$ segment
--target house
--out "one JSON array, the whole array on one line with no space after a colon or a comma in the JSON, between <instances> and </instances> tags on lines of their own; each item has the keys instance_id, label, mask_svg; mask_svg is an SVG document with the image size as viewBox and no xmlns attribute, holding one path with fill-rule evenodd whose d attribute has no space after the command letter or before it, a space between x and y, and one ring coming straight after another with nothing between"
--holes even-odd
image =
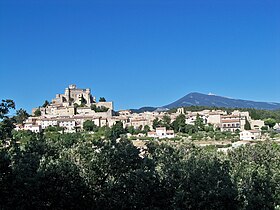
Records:
<instances>
[{"instance_id":1,"label":"house","mask_svg":"<svg viewBox=\"0 0 280 210\"><path fill-rule=\"evenodd\" d=\"M76 122L74 119L59 119L58 122L58 126L64 128L65 130L63 131L70 133L75 132Z\"/></svg>"},{"instance_id":2,"label":"house","mask_svg":"<svg viewBox=\"0 0 280 210\"><path fill-rule=\"evenodd\" d=\"M240 133L240 140L252 140L259 139L261 136L261 132L258 130L245 130L241 132Z\"/></svg>"},{"instance_id":3,"label":"house","mask_svg":"<svg viewBox=\"0 0 280 210\"><path fill-rule=\"evenodd\" d=\"M148 137L159 138L159 139L166 138L174 138L175 136L174 130L167 130L166 127L159 127L154 131L148 132Z\"/></svg>"},{"instance_id":4,"label":"house","mask_svg":"<svg viewBox=\"0 0 280 210\"><path fill-rule=\"evenodd\" d=\"M239 115L227 115L225 116L221 116L221 131L226 131L235 132L237 130L241 130L241 120Z\"/></svg>"}]
</instances>

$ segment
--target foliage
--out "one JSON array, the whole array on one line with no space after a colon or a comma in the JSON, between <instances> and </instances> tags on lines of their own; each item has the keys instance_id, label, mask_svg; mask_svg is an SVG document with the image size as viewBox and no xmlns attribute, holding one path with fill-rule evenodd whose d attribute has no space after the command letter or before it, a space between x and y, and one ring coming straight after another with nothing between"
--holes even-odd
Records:
<instances>
[{"instance_id":1,"label":"foliage","mask_svg":"<svg viewBox=\"0 0 280 210\"><path fill-rule=\"evenodd\" d=\"M4 141L5 140L8 138L11 138L12 134L12 131L15 126L14 125L14 119L7 116L9 113L11 109L15 109L15 102L9 99L5 99L7 100L2 100L2 102L0 104L0 140Z\"/></svg>"},{"instance_id":2,"label":"foliage","mask_svg":"<svg viewBox=\"0 0 280 210\"><path fill-rule=\"evenodd\" d=\"M143 133L146 134L150 131L150 126L146 125L145 125L143 129Z\"/></svg>"},{"instance_id":3,"label":"foliage","mask_svg":"<svg viewBox=\"0 0 280 210\"><path fill-rule=\"evenodd\" d=\"M267 118L269 119L265 119L264 124L268 126L270 127L268 128L273 128L276 124L276 120L272 118Z\"/></svg>"},{"instance_id":4,"label":"foliage","mask_svg":"<svg viewBox=\"0 0 280 210\"><path fill-rule=\"evenodd\" d=\"M80 104L83 105L84 105L88 102L86 100L82 95L80 99Z\"/></svg>"},{"instance_id":5,"label":"foliage","mask_svg":"<svg viewBox=\"0 0 280 210\"><path fill-rule=\"evenodd\" d=\"M91 105L91 110L94 110L96 112L106 112L110 109L109 108L102 106L97 106L94 104Z\"/></svg>"},{"instance_id":6,"label":"foliage","mask_svg":"<svg viewBox=\"0 0 280 210\"><path fill-rule=\"evenodd\" d=\"M83 124L83 129L86 131L97 131L98 129L97 125L95 125L93 121L90 120L86 120Z\"/></svg>"},{"instance_id":7,"label":"foliage","mask_svg":"<svg viewBox=\"0 0 280 210\"><path fill-rule=\"evenodd\" d=\"M99 102L106 102L106 99L104 97L100 97L99 100Z\"/></svg>"},{"instance_id":8,"label":"foliage","mask_svg":"<svg viewBox=\"0 0 280 210\"><path fill-rule=\"evenodd\" d=\"M41 116L41 112L39 107L38 109L35 110L34 115L37 116Z\"/></svg>"},{"instance_id":9,"label":"foliage","mask_svg":"<svg viewBox=\"0 0 280 210\"><path fill-rule=\"evenodd\" d=\"M200 117L199 114L197 114L196 119L194 123L195 127L200 131L203 131L205 127L205 125L203 120L204 119Z\"/></svg>"},{"instance_id":10,"label":"foliage","mask_svg":"<svg viewBox=\"0 0 280 210\"><path fill-rule=\"evenodd\" d=\"M280 203L280 178L279 174L280 158L280 146L274 143L266 142L267 143L257 144L253 146L247 146L239 148L229 153L229 159L231 163L232 167L231 173L235 184L237 187L239 195L238 196L242 205L243 209L274 209L275 206Z\"/></svg>"},{"instance_id":11,"label":"foliage","mask_svg":"<svg viewBox=\"0 0 280 210\"><path fill-rule=\"evenodd\" d=\"M251 130L251 126L248 120L247 119L246 117L245 122L244 129L247 130Z\"/></svg>"},{"instance_id":12,"label":"foliage","mask_svg":"<svg viewBox=\"0 0 280 210\"><path fill-rule=\"evenodd\" d=\"M124 138L114 139L99 139L95 140L83 133L67 134L54 133L36 134L29 132L14 132L11 144L7 147L0 147L0 209L31 209L35 206L40 209L178 209L272 209L280 203L280 147L276 144L267 142L253 146L245 146L232 151L228 155L220 153L213 147L195 147L191 145L174 145L149 141L146 145L145 152L140 154L140 150L133 146L132 142ZM117 123L114 128L114 133L121 133L121 123Z\"/></svg>"},{"instance_id":13,"label":"foliage","mask_svg":"<svg viewBox=\"0 0 280 210\"><path fill-rule=\"evenodd\" d=\"M110 130L109 128L106 134L106 137L110 139L113 139L114 140L120 137L121 135L126 133L126 131L123 127L123 123L121 121L117 121L111 128Z\"/></svg>"},{"instance_id":14,"label":"foliage","mask_svg":"<svg viewBox=\"0 0 280 210\"><path fill-rule=\"evenodd\" d=\"M49 126L47 127L46 127L44 131L47 132L56 132L61 131L64 129L62 127L56 126Z\"/></svg>"},{"instance_id":15,"label":"foliage","mask_svg":"<svg viewBox=\"0 0 280 210\"><path fill-rule=\"evenodd\" d=\"M173 120L172 126L175 132L184 132L186 123L185 122L186 118L185 115L181 114L177 117L176 118L174 122Z\"/></svg>"},{"instance_id":16,"label":"foliage","mask_svg":"<svg viewBox=\"0 0 280 210\"><path fill-rule=\"evenodd\" d=\"M50 102L46 100L45 101L42 106L43 107L45 108L46 107L51 104L50 103Z\"/></svg>"},{"instance_id":17,"label":"foliage","mask_svg":"<svg viewBox=\"0 0 280 210\"><path fill-rule=\"evenodd\" d=\"M156 129L157 127L161 127L162 124L161 119L160 121L158 117L156 117L153 121L153 129Z\"/></svg>"},{"instance_id":18,"label":"foliage","mask_svg":"<svg viewBox=\"0 0 280 210\"><path fill-rule=\"evenodd\" d=\"M16 116L14 118L17 124L23 124L24 121L30 116L27 112L27 111L23 109L20 109L16 111Z\"/></svg>"},{"instance_id":19,"label":"foliage","mask_svg":"<svg viewBox=\"0 0 280 210\"><path fill-rule=\"evenodd\" d=\"M0 119L2 119L8 116L6 116L10 111L11 109L15 109L15 104L13 100L7 99L6 100L2 100L2 102L0 104Z\"/></svg>"}]
</instances>

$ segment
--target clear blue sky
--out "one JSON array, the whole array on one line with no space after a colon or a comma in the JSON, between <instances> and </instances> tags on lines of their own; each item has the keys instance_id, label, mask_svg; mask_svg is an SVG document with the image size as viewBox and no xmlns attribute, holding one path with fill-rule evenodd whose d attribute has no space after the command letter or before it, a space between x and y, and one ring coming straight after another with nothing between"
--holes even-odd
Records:
<instances>
[{"instance_id":1,"label":"clear blue sky","mask_svg":"<svg viewBox=\"0 0 280 210\"><path fill-rule=\"evenodd\" d=\"M159 106L168 104L190 92L212 93L235 98L280 102L280 0L274 0L129 0L125 1L59 0L0 0L0 98L10 98L16 101L17 108L31 109L42 104L45 99L50 100L58 93L62 93L67 85L73 83L83 88L90 87L94 96L101 96L114 101L116 109L137 108L144 106Z\"/></svg>"}]
</instances>

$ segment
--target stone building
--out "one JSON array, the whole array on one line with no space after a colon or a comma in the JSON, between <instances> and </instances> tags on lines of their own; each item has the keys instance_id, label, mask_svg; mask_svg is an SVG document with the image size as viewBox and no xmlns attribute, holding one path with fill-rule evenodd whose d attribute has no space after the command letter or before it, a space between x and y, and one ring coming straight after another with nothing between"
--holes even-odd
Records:
<instances>
[{"instance_id":1,"label":"stone building","mask_svg":"<svg viewBox=\"0 0 280 210\"><path fill-rule=\"evenodd\" d=\"M45 107L39 107L41 112L41 116L52 117L66 116L83 115L91 115L98 116L102 115L102 117L108 117L112 116L113 106L113 102L97 102L95 97L93 97L89 88L85 89L80 89L75 86L77 85L69 85L65 90L64 94L57 94L50 104ZM35 108L31 111L33 115L38 108Z\"/></svg>"}]
</instances>

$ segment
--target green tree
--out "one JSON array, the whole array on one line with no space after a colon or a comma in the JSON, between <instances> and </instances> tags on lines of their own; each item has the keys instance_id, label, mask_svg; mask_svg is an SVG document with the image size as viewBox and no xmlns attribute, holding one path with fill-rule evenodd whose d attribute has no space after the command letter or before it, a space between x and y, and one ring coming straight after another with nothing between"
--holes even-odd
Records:
<instances>
[{"instance_id":1,"label":"green tree","mask_svg":"<svg viewBox=\"0 0 280 210\"><path fill-rule=\"evenodd\" d=\"M187 124L186 123L184 132L189 134L190 135L195 133L199 130L198 129L195 125Z\"/></svg>"},{"instance_id":2,"label":"green tree","mask_svg":"<svg viewBox=\"0 0 280 210\"><path fill-rule=\"evenodd\" d=\"M143 129L143 131L146 135L150 130L150 126L146 125L145 125Z\"/></svg>"},{"instance_id":3,"label":"green tree","mask_svg":"<svg viewBox=\"0 0 280 210\"><path fill-rule=\"evenodd\" d=\"M171 128L171 124L169 123L171 123L171 119L168 115L164 115L162 121L162 126L167 127L165 128L170 129Z\"/></svg>"},{"instance_id":4,"label":"green tree","mask_svg":"<svg viewBox=\"0 0 280 210\"><path fill-rule=\"evenodd\" d=\"M127 126L127 132L133 135L136 133L135 128L133 126L129 126L128 128Z\"/></svg>"},{"instance_id":5,"label":"green tree","mask_svg":"<svg viewBox=\"0 0 280 210\"><path fill-rule=\"evenodd\" d=\"M35 110L34 115L37 116L41 116L41 112L39 107L38 109Z\"/></svg>"},{"instance_id":6,"label":"green tree","mask_svg":"<svg viewBox=\"0 0 280 210\"><path fill-rule=\"evenodd\" d=\"M47 132L54 132L63 131L64 128L63 127L55 126L49 126L47 127L46 127L44 131Z\"/></svg>"},{"instance_id":7,"label":"green tree","mask_svg":"<svg viewBox=\"0 0 280 210\"><path fill-rule=\"evenodd\" d=\"M46 100L45 101L42 106L43 107L45 108L46 107L51 104L50 103L50 102Z\"/></svg>"},{"instance_id":8,"label":"green tree","mask_svg":"<svg viewBox=\"0 0 280 210\"><path fill-rule=\"evenodd\" d=\"M106 102L106 101L105 97L100 97L99 100L99 102Z\"/></svg>"},{"instance_id":9,"label":"green tree","mask_svg":"<svg viewBox=\"0 0 280 210\"><path fill-rule=\"evenodd\" d=\"M267 118L269 119L265 119L264 122L265 125L269 126L269 128L273 128L276 124L276 120L271 118Z\"/></svg>"},{"instance_id":10,"label":"green tree","mask_svg":"<svg viewBox=\"0 0 280 210\"><path fill-rule=\"evenodd\" d=\"M85 98L82 96L81 95L80 101L81 105L79 106L84 107L87 102Z\"/></svg>"},{"instance_id":11,"label":"green tree","mask_svg":"<svg viewBox=\"0 0 280 210\"><path fill-rule=\"evenodd\" d=\"M156 129L158 127L162 126L162 124L163 124L161 120L160 121L158 117L156 117L153 121L153 128Z\"/></svg>"},{"instance_id":12,"label":"green tree","mask_svg":"<svg viewBox=\"0 0 280 210\"><path fill-rule=\"evenodd\" d=\"M6 100L2 100L2 101L0 104L0 140L4 140L12 137L12 131L14 127L14 122L13 118L11 118L7 116L9 113L11 109L15 109L15 104L13 100L7 99Z\"/></svg>"},{"instance_id":13,"label":"green tree","mask_svg":"<svg viewBox=\"0 0 280 210\"><path fill-rule=\"evenodd\" d=\"M93 121L89 120L86 120L83 124L83 129L86 131L97 131L98 129L96 125L95 125Z\"/></svg>"},{"instance_id":14,"label":"green tree","mask_svg":"<svg viewBox=\"0 0 280 210\"><path fill-rule=\"evenodd\" d=\"M280 180L279 172L280 148L277 144L269 142L264 142L254 145L240 147L228 153L229 160L231 164L231 175L236 186L238 190L238 197L241 204L241 209L275 209L275 205L280 204L280 188L279 184Z\"/></svg>"},{"instance_id":15,"label":"green tree","mask_svg":"<svg viewBox=\"0 0 280 210\"><path fill-rule=\"evenodd\" d=\"M185 122L186 118L185 115L181 114L177 117L176 118L174 122L173 120L172 126L175 132L184 132L185 130L185 124L186 126Z\"/></svg>"},{"instance_id":16,"label":"green tree","mask_svg":"<svg viewBox=\"0 0 280 210\"><path fill-rule=\"evenodd\" d=\"M16 123L20 124L24 124L22 123L30 116L27 112L27 111L21 108L22 109L17 110L16 112L16 116L14 117L16 122Z\"/></svg>"},{"instance_id":17,"label":"green tree","mask_svg":"<svg viewBox=\"0 0 280 210\"><path fill-rule=\"evenodd\" d=\"M7 116L6 116L10 111L11 109L15 109L15 104L13 100L7 99L6 100L2 100L2 102L0 104L0 119L2 119L6 117L7 119Z\"/></svg>"},{"instance_id":18,"label":"green tree","mask_svg":"<svg viewBox=\"0 0 280 210\"><path fill-rule=\"evenodd\" d=\"M246 116L244 128L246 130L251 130L251 126L248 120L247 121L247 117Z\"/></svg>"},{"instance_id":19,"label":"green tree","mask_svg":"<svg viewBox=\"0 0 280 210\"><path fill-rule=\"evenodd\" d=\"M196 126L199 131L203 131L205 126L203 118L201 118L199 114L197 114L196 119L194 123L195 126L195 128Z\"/></svg>"},{"instance_id":20,"label":"green tree","mask_svg":"<svg viewBox=\"0 0 280 210\"><path fill-rule=\"evenodd\" d=\"M94 110L96 112L106 112L110 109L104 106L97 106L94 104L91 105L91 110Z\"/></svg>"},{"instance_id":21,"label":"green tree","mask_svg":"<svg viewBox=\"0 0 280 210\"><path fill-rule=\"evenodd\" d=\"M120 137L122 135L120 134L125 134L126 132L124 128L123 127L123 123L121 121L117 121L111 128L108 134L107 135L108 138L111 139L115 140L116 139Z\"/></svg>"}]
</instances>

